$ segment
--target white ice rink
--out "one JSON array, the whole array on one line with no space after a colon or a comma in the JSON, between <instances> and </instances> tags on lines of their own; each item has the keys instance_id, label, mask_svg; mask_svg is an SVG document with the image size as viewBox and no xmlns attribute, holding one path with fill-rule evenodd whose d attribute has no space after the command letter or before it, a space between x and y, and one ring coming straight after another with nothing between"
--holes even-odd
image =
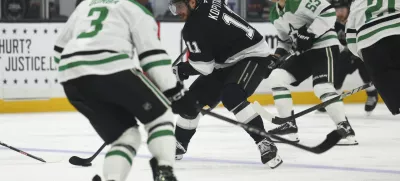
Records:
<instances>
[{"instance_id":1,"label":"white ice rink","mask_svg":"<svg viewBox=\"0 0 400 181\"><path fill-rule=\"evenodd\" d=\"M321 155L311 154L288 145L278 144L279 153L285 162L280 167L272 171L261 164L258 150L248 135L239 128L210 117L203 117L196 133L183 160L176 163L175 171L180 181L344 181L400 181L400 116L394 117L386 109L385 105L379 105L372 116L364 117L363 105L346 105L346 112L356 133L360 146L336 147ZM47 113L45 114L12 114L0 115L0 141L19 148L44 159L50 163L42 163L8 149L0 146L0 181L90 181L94 174L101 173L104 151L94 162L92 167L85 168L73 166L68 163L68 159L74 155L87 158L103 144L84 117L77 113ZM298 119L299 133L302 144L315 145L324 139L325 135L336 128L327 115L311 113ZM134 161L133 168L128 181L151 181L151 172L148 162L150 155L144 143ZM218 109L216 112L232 116L222 109ZM301 106L294 110L299 111L310 106ZM266 129L272 129L272 124L265 124ZM268 107L270 111L275 112L274 108Z\"/></svg>"}]
</instances>

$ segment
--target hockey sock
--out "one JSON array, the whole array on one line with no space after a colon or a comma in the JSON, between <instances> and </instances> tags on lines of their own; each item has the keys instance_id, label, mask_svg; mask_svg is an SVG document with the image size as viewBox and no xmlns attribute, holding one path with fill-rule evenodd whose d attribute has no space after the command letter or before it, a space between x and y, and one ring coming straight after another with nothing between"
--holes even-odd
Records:
<instances>
[{"instance_id":1,"label":"hockey sock","mask_svg":"<svg viewBox=\"0 0 400 181\"><path fill-rule=\"evenodd\" d=\"M232 111L235 115L238 121L264 130L264 125L262 119L254 110L251 105L252 104L247 101L240 103L236 108L235 107ZM257 134L255 134L251 132L246 131L253 139L253 140L257 143L263 140L265 138Z\"/></svg>"},{"instance_id":2,"label":"hockey sock","mask_svg":"<svg viewBox=\"0 0 400 181\"><path fill-rule=\"evenodd\" d=\"M188 144L195 133L196 131L196 129L190 130L185 129L181 128L178 126L176 126L175 131L176 140L182 144L186 145Z\"/></svg>"},{"instance_id":3,"label":"hockey sock","mask_svg":"<svg viewBox=\"0 0 400 181\"><path fill-rule=\"evenodd\" d=\"M327 106L326 105L326 110L329 115L333 121L337 124L346 120L344 105L342 101L338 101L336 102L331 104ZM338 96L338 95L336 91L331 83L325 83L321 84L318 84L314 86L314 91L316 95L320 98L320 100L324 102Z\"/></svg>"},{"instance_id":4,"label":"hockey sock","mask_svg":"<svg viewBox=\"0 0 400 181\"><path fill-rule=\"evenodd\" d=\"M150 123L145 125L147 131L149 136L147 142L149 150L152 154L157 160L159 165L171 166L172 168L175 161L176 139L173 132L174 126L171 121L173 117L172 113L169 109L166 113Z\"/></svg>"},{"instance_id":5,"label":"hockey sock","mask_svg":"<svg viewBox=\"0 0 400 181\"><path fill-rule=\"evenodd\" d=\"M181 144L186 145L188 144L195 133L199 123L200 117L201 119L201 114L199 114L196 118L192 119L186 119L182 117L180 117L178 118L175 130L175 134L177 141L179 141Z\"/></svg>"},{"instance_id":6,"label":"hockey sock","mask_svg":"<svg viewBox=\"0 0 400 181\"><path fill-rule=\"evenodd\" d=\"M290 91L287 88L283 87L274 87L276 88L272 88L274 101L280 117L284 118L286 117L290 117L292 114L293 107L293 103Z\"/></svg>"},{"instance_id":7,"label":"hockey sock","mask_svg":"<svg viewBox=\"0 0 400 181\"><path fill-rule=\"evenodd\" d=\"M103 173L106 180L125 181L131 169L132 163L137 151L140 146L141 142L141 138L139 130L136 128L130 128L113 143L111 144L111 148L107 153L105 157L103 168Z\"/></svg>"}]
</instances>

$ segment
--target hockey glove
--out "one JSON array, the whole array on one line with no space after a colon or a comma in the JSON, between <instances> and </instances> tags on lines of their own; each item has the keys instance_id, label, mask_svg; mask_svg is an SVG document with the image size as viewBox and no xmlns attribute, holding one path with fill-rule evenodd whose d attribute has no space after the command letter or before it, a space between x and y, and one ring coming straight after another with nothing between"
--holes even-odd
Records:
<instances>
[{"instance_id":1,"label":"hockey glove","mask_svg":"<svg viewBox=\"0 0 400 181\"><path fill-rule=\"evenodd\" d=\"M185 94L185 92L183 88L183 85L179 82L178 81L176 87L165 91L164 94L170 101L171 103L172 112L176 114L180 114L183 117L196 117L199 112L197 102L194 97L189 94Z\"/></svg>"},{"instance_id":2,"label":"hockey glove","mask_svg":"<svg viewBox=\"0 0 400 181\"><path fill-rule=\"evenodd\" d=\"M302 26L298 31L297 35L295 35L296 37L297 47L297 51L301 53L302 53L312 48L315 37L315 34L311 33L308 32L306 26Z\"/></svg>"},{"instance_id":3,"label":"hockey glove","mask_svg":"<svg viewBox=\"0 0 400 181\"><path fill-rule=\"evenodd\" d=\"M270 62L268 66L268 69L272 70L279 67L282 62L280 62L279 57L276 55L270 54L267 58L268 61Z\"/></svg>"},{"instance_id":4,"label":"hockey glove","mask_svg":"<svg viewBox=\"0 0 400 181\"><path fill-rule=\"evenodd\" d=\"M182 62L178 64L177 65L172 67L173 72L175 75L178 81L182 82L182 81L186 80L192 75L196 75L200 74L188 63L190 62Z\"/></svg>"}]
</instances>

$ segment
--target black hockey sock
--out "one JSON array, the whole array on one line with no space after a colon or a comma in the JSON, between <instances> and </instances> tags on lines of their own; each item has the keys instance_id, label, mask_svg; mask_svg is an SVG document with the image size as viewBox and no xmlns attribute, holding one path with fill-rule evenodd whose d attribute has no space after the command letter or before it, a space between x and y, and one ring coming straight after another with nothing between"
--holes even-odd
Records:
<instances>
[{"instance_id":1,"label":"black hockey sock","mask_svg":"<svg viewBox=\"0 0 400 181\"><path fill-rule=\"evenodd\" d=\"M259 116L257 116L249 122L248 125L256 127L265 131L263 122L261 117ZM256 144L263 140L265 138L261 136L257 134L256 134L246 131L253 139L254 140Z\"/></svg>"},{"instance_id":2,"label":"black hockey sock","mask_svg":"<svg viewBox=\"0 0 400 181\"><path fill-rule=\"evenodd\" d=\"M196 131L196 129L189 130L181 128L178 126L176 126L175 133L175 134L177 141L181 143L182 145L186 147L195 133Z\"/></svg>"}]
</instances>

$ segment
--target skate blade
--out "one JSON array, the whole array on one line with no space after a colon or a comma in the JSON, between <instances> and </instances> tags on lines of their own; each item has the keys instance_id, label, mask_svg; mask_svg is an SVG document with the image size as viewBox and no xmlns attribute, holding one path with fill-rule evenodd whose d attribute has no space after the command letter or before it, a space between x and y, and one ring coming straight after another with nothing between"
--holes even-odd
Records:
<instances>
[{"instance_id":1,"label":"skate blade","mask_svg":"<svg viewBox=\"0 0 400 181\"><path fill-rule=\"evenodd\" d=\"M354 136L348 136L348 137L341 140L335 145L339 146L354 146L359 144L355 138Z\"/></svg>"},{"instance_id":2,"label":"skate blade","mask_svg":"<svg viewBox=\"0 0 400 181\"><path fill-rule=\"evenodd\" d=\"M266 163L265 165L269 166L271 169L274 169L280 166L283 162L283 161L279 155L277 155L277 156Z\"/></svg>"},{"instance_id":3,"label":"skate blade","mask_svg":"<svg viewBox=\"0 0 400 181\"><path fill-rule=\"evenodd\" d=\"M367 117L372 115L372 111L367 111L365 114Z\"/></svg>"},{"instance_id":4,"label":"skate blade","mask_svg":"<svg viewBox=\"0 0 400 181\"><path fill-rule=\"evenodd\" d=\"M292 134L283 135L286 139L294 143L299 143L300 141L298 136L297 133L290 133ZM275 140L272 138L271 138L274 143L282 143L282 141L276 140Z\"/></svg>"},{"instance_id":5,"label":"skate blade","mask_svg":"<svg viewBox=\"0 0 400 181\"><path fill-rule=\"evenodd\" d=\"M176 155L175 158L175 160L182 160L183 159L183 155Z\"/></svg>"}]
</instances>

